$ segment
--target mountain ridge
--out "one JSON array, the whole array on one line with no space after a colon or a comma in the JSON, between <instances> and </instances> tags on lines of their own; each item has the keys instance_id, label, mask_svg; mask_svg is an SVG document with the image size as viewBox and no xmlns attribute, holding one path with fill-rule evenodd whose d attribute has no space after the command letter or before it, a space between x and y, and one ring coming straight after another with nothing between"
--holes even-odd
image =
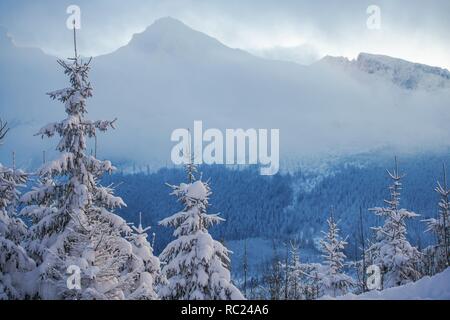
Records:
<instances>
[{"instance_id":1,"label":"mountain ridge","mask_svg":"<svg viewBox=\"0 0 450 320\"><path fill-rule=\"evenodd\" d=\"M171 133L178 128L189 128L197 120L203 120L205 128L254 128L279 129L283 133L280 139L281 158L291 158L298 156L353 152L386 144L411 148L435 145L438 141L450 141L447 125L450 117L446 111L449 92L429 93L401 90L389 82L370 79L364 82L353 79L340 70L336 72L327 66L323 69L303 66L295 63L269 60L254 56L244 51L230 48L210 37L192 29L176 20L166 18L151 26L129 45L110 54L93 58L90 79L94 88L94 95L89 104L90 118L97 119L117 117L120 129L99 137L99 152L115 161L159 166L170 161ZM18 160L34 155L35 162L40 162L42 149L47 149L49 158L54 146L51 142L40 142L31 138L47 122L57 121L65 115L62 105L49 101L45 93L65 86L69 83L59 68L55 58L28 48L12 48L0 52L0 114L11 123L20 123L6 142L5 149L12 150L18 145L27 146L17 153ZM398 127L394 115L410 122L410 126ZM3 155L2 161L10 160L8 155ZM429 115L443 114L437 117Z\"/></svg>"},{"instance_id":2,"label":"mountain ridge","mask_svg":"<svg viewBox=\"0 0 450 320\"><path fill-rule=\"evenodd\" d=\"M399 58L384 55L367 53L361 52L357 58L352 60L345 57L326 56L316 64L327 64L336 67L341 68L347 72L353 72L357 70L370 75L374 75L389 81L402 88L410 90L421 89L429 90L450 88L450 73L447 69L409 61Z\"/></svg>"},{"instance_id":3,"label":"mountain ridge","mask_svg":"<svg viewBox=\"0 0 450 320\"><path fill-rule=\"evenodd\" d=\"M304 66L288 60L283 60L279 58L275 60L257 56L247 51L237 48L228 47L217 39L205 33L196 30L179 20L169 16L157 19L141 32L135 33L127 44L110 53L97 56L94 58L99 58L111 55L120 50L131 47L143 49L148 52L158 49L162 49L172 53L177 51L177 49L185 49L195 50L211 48L234 51L239 54L266 61L273 61L294 64L304 67ZM395 65L394 73L398 73L399 69L404 68L414 69L421 72L441 77L444 82L438 82L438 88L445 88L450 87L450 71L444 68L421 63L412 62L401 58L378 54L361 52L356 59L352 59L342 56L335 56L327 55L312 65L319 65L328 64L328 65L344 67L344 69L356 68L369 74L379 74L380 69L388 69ZM401 76L390 80L396 84L407 89L416 89L421 87L417 82L421 80L407 78L405 79ZM20 47L15 45L13 36L8 33L8 29L0 24L0 40L5 40L12 46L16 48L36 49L45 54L40 48L30 47ZM199 43L205 45L202 47L196 47ZM182 37L188 34L191 38ZM429 89L432 86L425 86ZM46 54L51 57L54 56Z\"/></svg>"}]
</instances>

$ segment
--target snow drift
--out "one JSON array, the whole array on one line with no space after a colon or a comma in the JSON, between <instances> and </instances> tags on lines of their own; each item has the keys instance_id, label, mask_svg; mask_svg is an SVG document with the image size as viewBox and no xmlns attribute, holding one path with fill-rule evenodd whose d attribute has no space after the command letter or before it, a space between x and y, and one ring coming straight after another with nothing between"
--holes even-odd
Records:
<instances>
[{"instance_id":1,"label":"snow drift","mask_svg":"<svg viewBox=\"0 0 450 320\"><path fill-rule=\"evenodd\" d=\"M410 283L403 286L388 289L381 291L373 291L360 295L348 294L337 298L337 300L450 300L450 268L447 268L445 271L432 277L427 276L414 283Z\"/></svg>"}]
</instances>

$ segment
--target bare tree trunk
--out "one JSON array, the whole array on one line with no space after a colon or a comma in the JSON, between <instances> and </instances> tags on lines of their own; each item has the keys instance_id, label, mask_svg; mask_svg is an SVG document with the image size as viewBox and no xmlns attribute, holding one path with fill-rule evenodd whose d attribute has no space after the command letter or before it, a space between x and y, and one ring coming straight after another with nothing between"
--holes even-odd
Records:
<instances>
[{"instance_id":1,"label":"bare tree trunk","mask_svg":"<svg viewBox=\"0 0 450 320\"><path fill-rule=\"evenodd\" d=\"M289 256L289 248L287 243L285 244L286 246L285 263L285 284L284 289L285 293L284 296L285 300L288 300L288 290L289 272L288 268Z\"/></svg>"},{"instance_id":2,"label":"bare tree trunk","mask_svg":"<svg viewBox=\"0 0 450 320\"><path fill-rule=\"evenodd\" d=\"M365 245L364 226L362 209L360 206L360 235L361 239L362 259L362 286L363 292L367 292L366 283L366 266L365 251L366 253Z\"/></svg>"},{"instance_id":3,"label":"bare tree trunk","mask_svg":"<svg viewBox=\"0 0 450 320\"><path fill-rule=\"evenodd\" d=\"M449 267L449 262L450 258L449 253L449 247L447 231L447 230L448 208L447 207L443 215L443 223L444 241L446 260L446 267ZM448 191L447 190L447 188L446 171L445 164L443 164L444 185L444 190ZM448 203L448 197L446 194L445 198L445 202Z\"/></svg>"},{"instance_id":4,"label":"bare tree trunk","mask_svg":"<svg viewBox=\"0 0 450 320\"><path fill-rule=\"evenodd\" d=\"M243 262L244 280L244 296L247 296L247 277L248 265L247 248L247 240L244 240L244 253Z\"/></svg>"}]
</instances>

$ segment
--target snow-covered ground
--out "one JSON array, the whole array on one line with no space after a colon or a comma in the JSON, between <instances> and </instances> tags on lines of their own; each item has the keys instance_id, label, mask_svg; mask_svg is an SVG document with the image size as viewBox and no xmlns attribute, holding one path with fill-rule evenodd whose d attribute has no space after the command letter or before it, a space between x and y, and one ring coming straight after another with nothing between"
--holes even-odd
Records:
<instances>
[{"instance_id":1,"label":"snow-covered ground","mask_svg":"<svg viewBox=\"0 0 450 320\"><path fill-rule=\"evenodd\" d=\"M337 300L450 300L450 268L447 268L445 271L432 277L425 277L414 283L410 283L406 285L392 288L381 291L373 291L359 295L349 294L337 298Z\"/></svg>"}]
</instances>

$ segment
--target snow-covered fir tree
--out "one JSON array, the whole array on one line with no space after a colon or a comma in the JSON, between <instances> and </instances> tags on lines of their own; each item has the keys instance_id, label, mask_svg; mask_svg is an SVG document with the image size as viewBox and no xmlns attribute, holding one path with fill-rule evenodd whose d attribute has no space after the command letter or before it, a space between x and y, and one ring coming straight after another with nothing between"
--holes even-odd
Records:
<instances>
[{"instance_id":1,"label":"snow-covered fir tree","mask_svg":"<svg viewBox=\"0 0 450 320\"><path fill-rule=\"evenodd\" d=\"M364 230L364 226L363 211L361 206L359 209L359 221L358 226L359 232L358 242L361 246L355 246L356 252L354 257L358 258L360 252L360 259L352 262L352 266L356 269L357 283L357 287L355 293L363 292L367 291L367 277L366 270L367 272L366 249L366 245L368 241L365 236Z\"/></svg>"},{"instance_id":2,"label":"snow-covered fir tree","mask_svg":"<svg viewBox=\"0 0 450 320\"><path fill-rule=\"evenodd\" d=\"M131 286L127 295L127 299L136 300L154 300L158 299L157 289L159 285L165 285L165 280L161 273L159 258L154 256L152 245L147 241L148 235L147 233L152 227L142 227L142 215L140 212L140 219L138 227L132 226L133 232L130 238L133 247L132 248L134 256L140 259L133 259L133 266L131 269L131 273L128 274L128 278L131 278L133 286Z\"/></svg>"},{"instance_id":3,"label":"snow-covered fir tree","mask_svg":"<svg viewBox=\"0 0 450 320\"><path fill-rule=\"evenodd\" d=\"M58 60L70 80L70 87L49 93L50 97L64 104L67 117L62 121L50 124L41 129L37 135L51 137L59 135L60 139L57 149L60 153L59 158L44 165L39 171L40 183L21 198L27 206L20 213L32 221L27 248L38 264L37 289L38 297L44 299L121 299L125 298L124 290L131 284L123 282L123 271L129 269L130 257L133 253L131 244L124 238L131 233L131 229L124 220L112 212L113 209L125 205L121 198L113 195L113 190L109 187L100 186L98 180L105 173L110 173L115 169L109 161L101 161L92 156L87 155L87 139L95 137L98 130L103 132L114 126L114 121L92 121L87 119L86 100L92 96L92 88L88 79L90 62L81 61L75 50L75 57L68 62ZM80 284L77 280L76 270L80 270Z\"/></svg>"},{"instance_id":4,"label":"snow-covered fir tree","mask_svg":"<svg viewBox=\"0 0 450 320\"><path fill-rule=\"evenodd\" d=\"M196 179L196 175L198 172L197 166L195 163L195 157L194 152L191 151L192 139L190 129L188 129L189 134L188 141L188 148L187 153L183 155L185 159L185 171L187 175L187 179L188 183L193 183Z\"/></svg>"},{"instance_id":5,"label":"snow-covered fir tree","mask_svg":"<svg viewBox=\"0 0 450 320\"><path fill-rule=\"evenodd\" d=\"M440 195L440 200L438 204L439 208L439 213L437 218L435 218L424 220L427 224L427 231L435 234L437 239L437 244L426 249L424 254L431 256L431 267L432 274L440 272L450 266L450 198L449 200L450 191L447 186L447 179L445 166L443 166L443 183L438 182L435 191Z\"/></svg>"},{"instance_id":6,"label":"snow-covered fir tree","mask_svg":"<svg viewBox=\"0 0 450 320\"><path fill-rule=\"evenodd\" d=\"M282 300L284 297L284 288L285 290L284 282L286 273L277 248L275 240L272 240L272 257L269 265L264 276L264 280L267 291L268 296L265 297L265 299L276 300Z\"/></svg>"},{"instance_id":7,"label":"snow-covered fir tree","mask_svg":"<svg viewBox=\"0 0 450 320\"><path fill-rule=\"evenodd\" d=\"M313 300L318 298L321 296L320 287L320 283L321 275L324 274L324 266L318 263L302 263L300 259L299 245L295 242L290 242L290 256L288 265L282 265L283 269L287 268L288 279L287 294L287 299L292 300Z\"/></svg>"},{"instance_id":8,"label":"snow-covered fir tree","mask_svg":"<svg viewBox=\"0 0 450 320\"><path fill-rule=\"evenodd\" d=\"M22 299L26 297L23 280L25 273L31 271L34 267L34 261L30 259L21 244L26 235L27 230L25 225L21 219L16 216L16 207L18 198L20 194L18 188L25 184L27 176L23 171L5 167L0 163L0 300L11 299ZM6 126L0 119L0 144L5 137L7 130Z\"/></svg>"},{"instance_id":9,"label":"snow-covered fir tree","mask_svg":"<svg viewBox=\"0 0 450 320\"><path fill-rule=\"evenodd\" d=\"M300 258L299 245L294 241L290 241L289 243L290 257L288 265L283 267L288 269L286 272L287 276L287 298L290 300L300 300L304 298L305 284L302 280L304 276L304 265L301 263Z\"/></svg>"},{"instance_id":10,"label":"snow-covered fir tree","mask_svg":"<svg viewBox=\"0 0 450 320\"><path fill-rule=\"evenodd\" d=\"M185 168L188 179L188 183L192 183L196 180L195 175L197 172L198 171L196 166L194 163L194 159L191 158L191 159L188 164L186 164Z\"/></svg>"},{"instance_id":11,"label":"snow-covered fir tree","mask_svg":"<svg viewBox=\"0 0 450 320\"><path fill-rule=\"evenodd\" d=\"M416 213L400 208L400 192L402 188L401 180L403 176L399 174L397 159L395 159L395 167L392 173L387 171L393 182L389 188L391 197L390 200L384 200L387 206L370 209L378 216L384 218L384 226L372 228L375 232L375 240L368 249L367 256L369 262L380 267L382 274L382 280L383 288L388 288L402 285L420 279L420 274L418 267L420 257L420 253L417 248L411 245L407 238L407 230L406 223L407 219L418 217Z\"/></svg>"},{"instance_id":12,"label":"snow-covered fir tree","mask_svg":"<svg viewBox=\"0 0 450 320\"><path fill-rule=\"evenodd\" d=\"M328 231L324 232L324 237L320 242L323 251L324 265L321 272L320 279L324 296L325 295L335 297L346 294L355 285L354 280L343 272L345 264L346 255L344 254L344 250L347 243L339 234L340 230L332 215L327 219Z\"/></svg>"},{"instance_id":13,"label":"snow-covered fir tree","mask_svg":"<svg viewBox=\"0 0 450 320\"><path fill-rule=\"evenodd\" d=\"M323 270L323 265L319 263L307 263L302 265L302 270L303 276L302 280L303 290L303 295L305 300L313 300L318 299L322 295L320 291L321 284L320 282L321 274L322 274L321 270Z\"/></svg>"},{"instance_id":14,"label":"snow-covered fir tree","mask_svg":"<svg viewBox=\"0 0 450 320\"><path fill-rule=\"evenodd\" d=\"M240 291L231 283L230 272L226 267L230 261L229 257L230 251L219 242L213 239L208 231L209 226L225 221L217 215L207 214L208 203L211 192L207 183L195 180L191 166L188 172L189 184L183 183L177 186L171 186L173 190L172 194L179 198L185 209L161 221L159 225L176 228L173 235L177 238L166 246L160 256L163 265L162 272L167 278L167 284L160 290L161 299L189 300L240 300L244 298Z\"/></svg>"}]
</instances>

